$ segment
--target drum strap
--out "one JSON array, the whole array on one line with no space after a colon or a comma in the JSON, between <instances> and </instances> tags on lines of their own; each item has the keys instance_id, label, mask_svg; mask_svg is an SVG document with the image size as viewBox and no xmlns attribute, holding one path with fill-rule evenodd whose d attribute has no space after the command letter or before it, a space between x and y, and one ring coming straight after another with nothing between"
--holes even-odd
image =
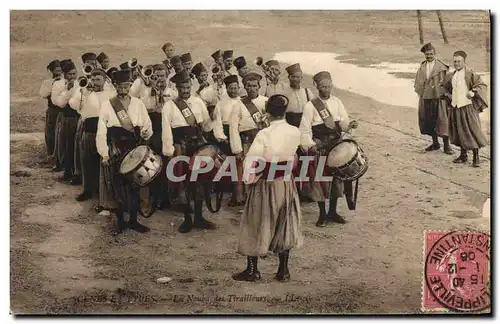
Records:
<instances>
[{"instance_id":1,"label":"drum strap","mask_svg":"<svg viewBox=\"0 0 500 324\"><path fill-rule=\"evenodd\" d=\"M319 98L315 98L311 100L311 102L315 108L322 119L324 124L325 124L328 128L336 130L336 126L332 116L328 108L323 101Z\"/></svg>"},{"instance_id":2,"label":"drum strap","mask_svg":"<svg viewBox=\"0 0 500 324\"><path fill-rule=\"evenodd\" d=\"M309 92L307 88L304 88L306 97L306 102L309 102L310 100Z\"/></svg>"},{"instance_id":3,"label":"drum strap","mask_svg":"<svg viewBox=\"0 0 500 324\"><path fill-rule=\"evenodd\" d=\"M116 95L115 97L111 98L110 101L111 105L113 108L122 127L123 128L130 132L131 132L135 133L134 128L134 126L129 116L122 103L118 98Z\"/></svg>"},{"instance_id":4,"label":"drum strap","mask_svg":"<svg viewBox=\"0 0 500 324\"><path fill-rule=\"evenodd\" d=\"M180 99L178 99L173 101L185 119L186 123L190 126L195 126L197 123L196 119L192 111L184 100Z\"/></svg>"},{"instance_id":5,"label":"drum strap","mask_svg":"<svg viewBox=\"0 0 500 324\"><path fill-rule=\"evenodd\" d=\"M249 97L245 97L241 99L241 101L245 106L252 117L252 118L259 129L262 128L258 125L261 125L262 115L262 114Z\"/></svg>"}]
</instances>

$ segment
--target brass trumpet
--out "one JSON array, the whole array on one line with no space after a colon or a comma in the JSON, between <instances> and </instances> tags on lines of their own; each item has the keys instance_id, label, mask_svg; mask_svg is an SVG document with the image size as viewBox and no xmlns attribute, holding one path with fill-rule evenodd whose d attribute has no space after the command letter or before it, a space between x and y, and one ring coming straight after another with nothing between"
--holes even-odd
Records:
<instances>
[{"instance_id":1,"label":"brass trumpet","mask_svg":"<svg viewBox=\"0 0 500 324\"><path fill-rule=\"evenodd\" d=\"M141 70L141 74L145 77L149 79L153 75L154 69L152 65L148 65Z\"/></svg>"},{"instance_id":2,"label":"brass trumpet","mask_svg":"<svg viewBox=\"0 0 500 324\"><path fill-rule=\"evenodd\" d=\"M270 67L265 64L263 58L259 56L255 58L254 63L256 65L260 67L263 71L265 75L267 84L269 85L269 81L271 81L271 82L275 79L275 75L274 74L271 70Z\"/></svg>"},{"instance_id":3,"label":"brass trumpet","mask_svg":"<svg viewBox=\"0 0 500 324\"><path fill-rule=\"evenodd\" d=\"M80 88L86 88L92 86L87 77L83 76L82 76L78 78L78 84Z\"/></svg>"},{"instance_id":4,"label":"brass trumpet","mask_svg":"<svg viewBox=\"0 0 500 324\"><path fill-rule=\"evenodd\" d=\"M138 65L138 60L135 58L130 59L127 63L129 68L131 69L135 69Z\"/></svg>"},{"instance_id":5,"label":"brass trumpet","mask_svg":"<svg viewBox=\"0 0 500 324\"><path fill-rule=\"evenodd\" d=\"M86 76L90 76L94 68L93 66L89 64L85 64L83 68L83 74Z\"/></svg>"}]
</instances>

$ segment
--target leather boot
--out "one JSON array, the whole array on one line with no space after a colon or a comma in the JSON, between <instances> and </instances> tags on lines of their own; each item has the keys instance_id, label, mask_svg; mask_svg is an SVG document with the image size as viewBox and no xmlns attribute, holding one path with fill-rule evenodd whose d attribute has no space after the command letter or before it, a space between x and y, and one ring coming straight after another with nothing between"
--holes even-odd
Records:
<instances>
[{"instance_id":1,"label":"leather boot","mask_svg":"<svg viewBox=\"0 0 500 324\"><path fill-rule=\"evenodd\" d=\"M332 222L340 223L341 224L345 224L346 222L345 218L336 213L337 208L337 204L338 198L333 198L331 199L330 200L329 211L327 215L327 221Z\"/></svg>"},{"instance_id":2,"label":"leather boot","mask_svg":"<svg viewBox=\"0 0 500 324\"><path fill-rule=\"evenodd\" d=\"M318 202L318 206L320 211L320 213L317 223L316 221L316 226L319 227L326 227L327 223L326 214L325 202L323 200L322 202Z\"/></svg>"},{"instance_id":3,"label":"leather boot","mask_svg":"<svg viewBox=\"0 0 500 324\"><path fill-rule=\"evenodd\" d=\"M119 210L117 210L116 213L117 223L117 227L116 229L112 231L112 235L115 236L116 236L123 233L123 231L126 227L126 225L124 219L123 211Z\"/></svg>"},{"instance_id":4,"label":"leather boot","mask_svg":"<svg viewBox=\"0 0 500 324\"><path fill-rule=\"evenodd\" d=\"M248 281L253 282L261 279L261 275L257 267L258 261L258 257L248 256L247 259L247 268L243 271L239 273L231 275L233 279L239 281Z\"/></svg>"},{"instance_id":5,"label":"leather boot","mask_svg":"<svg viewBox=\"0 0 500 324\"><path fill-rule=\"evenodd\" d=\"M467 155L467 150L461 148L461 152L459 156L455 159L454 158L453 163L466 163L468 158Z\"/></svg>"},{"instance_id":6,"label":"leather boot","mask_svg":"<svg viewBox=\"0 0 500 324\"><path fill-rule=\"evenodd\" d=\"M137 221L138 214L138 210L134 210L130 212L130 217L129 221L127 225L129 226L126 226L130 229L140 233L145 233L150 231L150 228L141 224Z\"/></svg>"},{"instance_id":7,"label":"leather boot","mask_svg":"<svg viewBox=\"0 0 500 324\"><path fill-rule=\"evenodd\" d=\"M444 153L450 155L452 155L454 152L450 145L449 138L448 136L444 136L443 139Z\"/></svg>"},{"instance_id":8,"label":"leather boot","mask_svg":"<svg viewBox=\"0 0 500 324\"><path fill-rule=\"evenodd\" d=\"M193 226L191 215L191 209L188 202L184 206L184 220L182 224L180 225L179 230L180 233L186 233L190 232Z\"/></svg>"},{"instance_id":9,"label":"leather boot","mask_svg":"<svg viewBox=\"0 0 500 324\"><path fill-rule=\"evenodd\" d=\"M432 135L433 143L424 150L428 152L440 149L440 145L438 141L437 135Z\"/></svg>"},{"instance_id":10,"label":"leather boot","mask_svg":"<svg viewBox=\"0 0 500 324\"><path fill-rule=\"evenodd\" d=\"M290 250L286 250L280 253L279 254L279 265L278 270L275 276L275 279L279 281L285 282L290 280L290 275L288 267L289 251Z\"/></svg>"},{"instance_id":11,"label":"leather boot","mask_svg":"<svg viewBox=\"0 0 500 324\"><path fill-rule=\"evenodd\" d=\"M75 176L69 181L70 185L80 185L82 184L82 180L81 176L77 175L79 176Z\"/></svg>"},{"instance_id":12,"label":"leather boot","mask_svg":"<svg viewBox=\"0 0 500 324\"><path fill-rule=\"evenodd\" d=\"M91 193L87 191L84 191L76 197L76 200L79 201L84 201L88 200L92 198L92 193Z\"/></svg>"},{"instance_id":13,"label":"leather boot","mask_svg":"<svg viewBox=\"0 0 500 324\"><path fill-rule=\"evenodd\" d=\"M472 166L478 168L476 167L480 167L479 154L479 149L473 149L473 162Z\"/></svg>"},{"instance_id":14,"label":"leather boot","mask_svg":"<svg viewBox=\"0 0 500 324\"><path fill-rule=\"evenodd\" d=\"M203 218L202 213L202 207L203 201L195 201L194 204L194 227L196 228L203 229L207 229L211 230L216 229L216 225L214 223L207 220Z\"/></svg>"}]
</instances>

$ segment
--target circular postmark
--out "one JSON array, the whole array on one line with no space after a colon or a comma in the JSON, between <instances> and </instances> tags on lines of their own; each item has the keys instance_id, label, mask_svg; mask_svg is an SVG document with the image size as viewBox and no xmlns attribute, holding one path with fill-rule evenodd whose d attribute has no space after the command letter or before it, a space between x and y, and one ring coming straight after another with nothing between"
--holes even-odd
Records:
<instances>
[{"instance_id":1,"label":"circular postmark","mask_svg":"<svg viewBox=\"0 0 500 324\"><path fill-rule=\"evenodd\" d=\"M433 245L427 251L424 271L426 286L431 294L439 304L448 309L459 312L476 312L484 310L490 307L491 303L489 276L490 262L490 236L486 234L477 232L458 231L443 234L436 242L426 242Z\"/></svg>"}]
</instances>

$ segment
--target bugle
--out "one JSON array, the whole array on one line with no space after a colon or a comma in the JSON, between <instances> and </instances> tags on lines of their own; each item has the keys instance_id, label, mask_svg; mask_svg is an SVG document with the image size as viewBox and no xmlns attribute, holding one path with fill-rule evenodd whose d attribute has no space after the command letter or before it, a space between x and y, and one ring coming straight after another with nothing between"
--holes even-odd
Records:
<instances>
[{"instance_id":1,"label":"bugle","mask_svg":"<svg viewBox=\"0 0 500 324\"><path fill-rule=\"evenodd\" d=\"M130 59L127 63L128 67L131 69L135 69L138 65L138 60L135 58Z\"/></svg>"},{"instance_id":2,"label":"bugle","mask_svg":"<svg viewBox=\"0 0 500 324\"><path fill-rule=\"evenodd\" d=\"M90 76L94 68L93 66L89 64L85 64L83 68L83 74L86 76Z\"/></svg>"},{"instance_id":3,"label":"bugle","mask_svg":"<svg viewBox=\"0 0 500 324\"><path fill-rule=\"evenodd\" d=\"M255 58L254 63L256 65L260 67L263 71L265 75L268 85L270 80L272 83L275 77L274 74L269 67L264 62L263 58L259 56Z\"/></svg>"},{"instance_id":4,"label":"bugle","mask_svg":"<svg viewBox=\"0 0 500 324\"><path fill-rule=\"evenodd\" d=\"M90 83L87 77L83 76L82 76L78 78L78 84L80 88L85 88L90 86Z\"/></svg>"}]
</instances>

